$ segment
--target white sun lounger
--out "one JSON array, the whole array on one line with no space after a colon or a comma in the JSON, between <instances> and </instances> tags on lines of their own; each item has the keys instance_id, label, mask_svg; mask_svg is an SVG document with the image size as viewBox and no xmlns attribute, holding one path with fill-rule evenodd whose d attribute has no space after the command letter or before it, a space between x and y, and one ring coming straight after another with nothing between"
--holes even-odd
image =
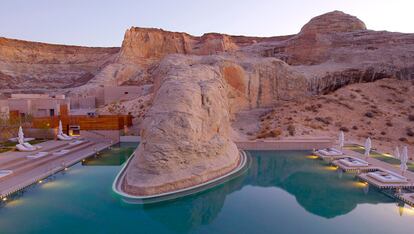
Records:
<instances>
[{"instance_id":1,"label":"white sun lounger","mask_svg":"<svg viewBox=\"0 0 414 234\"><path fill-rule=\"evenodd\" d=\"M21 144L17 144L16 147L16 149L22 152L31 152L37 150L36 148L28 148Z\"/></svg>"},{"instance_id":2,"label":"white sun lounger","mask_svg":"<svg viewBox=\"0 0 414 234\"><path fill-rule=\"evenodd\" d=\"M9 141L14 142L18 142L18 138L16 137L14 138L10 138ZM26 142L31 141L36 139L34 138L24 138L25 143Z\"/></svg>"},{"instance_id":3,"label":"white sun lounger","mask_svg":"<svg viewBox=\"0 0 414 234\"><path fill-rule=\"evenodd\" d=\"M398 174L387 170L382 169L379 171L371 172L367 173L368 176L377 180L383 183L404 183L408 182L408 179L406 177L399 175Z\"/></svg>"},{"instance_id":4,"label":"white sun lounger","mask_svg":"<svg viewBox=\"0 0 414 234\"><path fill-rule=\"evenodd\" d=\"M65 137L65 133L63 136L63 134L61 135L57 135L57 138L60 140L64 141L68 141L72 140L72 138L66 135Z\"/></svg>"},{"instance_id":5,"label":"white sun lounger","mask_svg":"<svg viewBox=\"0 0 414 234\"><path fill-rule=\"evenodd\" d=\"M368 162L364 161L364 160L353 157L348 157L340 159L339 158L339 162L348 167L367 167L369 166Z\"/></svg>"},{"instance_id":6,"label":"white sun lounger","mask_svg":"<svg viewBox=\"0 0 414 234\"><path fill-rule=\"evenodd\" d=\"M26 142L22 144L27 148L41 149L43 147L39 146L34 146L29 143L30 142Z\"/></svg>"},{"instance_id":7,"label":"white sun lounger","mask_svg":"<svg viewBox=\"0 0 414 234\"><path fill-rule=\"evenodd\" d=\"M53 155L60 156L61 156L70 152L70 150L68 150L64 149L66 150L61 150L54 153L53 154Z\"/></svg>"},{"instance_id":8,"label":"white sun lounger","mask_svg":"<svg viewBox=\"0 0 414 234\"><path fill-rule=\"evenodd\" d=\"M37 153L32 155L28 155L27 158L34 159L44 157L48 155L50 153L46 152L39 152Z\"/></svg>"},{"instance_id":9,"label":"white sun lounger","mask_svg":"<svg viewBox=\"0 0 414 234\"><path fill-rule=\"evenodd\" d=\"M321 149L316 151L316 152L321 154L325 156L339 156L343 155L343 152L337 149L333 148L328 148L326 149Z\"/></svg>"},{"instance_id":10,"label":"white sun lounger","mask_svg":"<svg viewBox=\"0 0 414 234\"><path fill-rule=\"evenodd\" d=\"M62 133L63 136L67 138L75 139L77 137L73 136L70 136L66 134Z\"/></svg>"},{"instance_id":11,"label":"white sun lounger","mask_svg":"<svg viewBox=\"0 0 414 234\"><path fill-rule=\"evenodd\" d=\"M9 170L0 170L0 178L6 177L7 176L13 173L13 171Z\"/></svg>"},{"instance_id":12,"label":"white sun lounger","mask_svg":"<svg viewBox=\"0 0 414 234\"><path fill-rule=\"evenodd\" d=\"M72 145L78 145L83 143L86 141L81 140L78 140L74 141L68 144L70 145L74 146Z\"/></svg>"}]
</instances>

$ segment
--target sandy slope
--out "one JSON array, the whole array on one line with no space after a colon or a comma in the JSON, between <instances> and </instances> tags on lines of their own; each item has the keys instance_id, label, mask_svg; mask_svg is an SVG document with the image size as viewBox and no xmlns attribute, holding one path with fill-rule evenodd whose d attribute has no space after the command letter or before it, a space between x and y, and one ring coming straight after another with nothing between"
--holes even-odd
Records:
<instances>
[{"instance_id":1,"label":"sandy slope","mask_svg":"<svg viewBox=\"0 0 414 234\"><path fill-rule=\"evenodd\" d=\"M304 137L319 136L330 136L336 138L340 129L345 131L347 141L363 143L367 136L372 138L374 147L387 152L392 152L395 145L409 145L409 152L414 152L414 116L410 119L409 115L414 115L414 83L410 81L400 81L392 79L385 79L370 83L353 84L340 89L328 95L323 95L295 101L282 101L259 117L260 125L256 132L254 128L246 129L241 127L243 120L249 116L246 112L232 124L240 135L250 139L261 138ZM257 116L257 112L251 112L251 116ZM289 132L289 127L293 135Z\"/></svg>"}]
</instances>

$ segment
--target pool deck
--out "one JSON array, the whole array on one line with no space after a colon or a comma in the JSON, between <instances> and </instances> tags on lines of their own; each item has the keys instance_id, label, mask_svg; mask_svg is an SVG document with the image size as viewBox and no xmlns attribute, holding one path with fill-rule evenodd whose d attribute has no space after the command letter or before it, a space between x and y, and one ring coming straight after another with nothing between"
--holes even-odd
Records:
<instances>
[{"instance_id":1,"label":"pool deck","mask_svg":"<svg viewBox=\"0 0 414 234\"><path fill-rule=\"evenodd\" d=\"M376 168L380 168L394 172L400 175L401 175L401 172L399 166L389 164L389 163L370 157L366 158L363 154L347 149L343 149L342 152L343 151L345 155L352 156L367 161L370 165L371 166ZM404 184L386 184L380 183L377 181L368 177L364 174L360 174L359 177L363 180L377 187L382 188L399 188L414 187L414 173L410 171L406 171L403 176L408 179L408 183Z\"/></svg>"},{"instance_id":2,"label":"pool deck","mask_svg":"<svg viewBox=\"0 0 414 234\"><path fill-rule=\"evenodd\" d=\"M41 143L42 149L32 152L8 152L0 154L0 169L13 171L13 173L0 179L0 198L5 197L47 177L72 165L112 145L110 141L98 141L89 139L82 144L76 145L69 145L69 142L59 141L49 141ZM37 152L49 152L50 154L44 157L35 159L28 159L27 156ZM72 149L69 153L60 156L53 153L63 149Z\"/></svg>"},{"instance_id":3,"label":"pool deck","mask_svg":"<svg viewBox=\"0 0 414 234\"><path fill-rule=\"evenodd\" d=\"M414 193L402 193L397 195L398 198L406 203L411 206L414 207Z\"/></svg>"},{"instance_id":4,"label":"pool deck","mask_svg":"<svg viewBox=\"0 0 414 234\"><path fill-rule=\"evenodd\" d=\"M409 180L409 182L395 183L385 183L371 177L368 174L364 173L363 173L358 175L358 178L369 183L369 184L373 185L378 188L383 189L393 189L410 188L414 188L414 185L413 180Z\"/></svg>"},{"instance_id":5,"label":"pool deck","mask_svg":"<svg viewBox=\"0 0 414 234\"><path fill-rule=\"evenodd\" d=\"M354 167L345 165L338 160L334 160L333 162L332 160L332 164L339 167L341 169L346 172L355 172L357 173L362 172L366 172L378 170L376 169L379 168L370 164L367 166Z\"/></svg>"}]
</instances>

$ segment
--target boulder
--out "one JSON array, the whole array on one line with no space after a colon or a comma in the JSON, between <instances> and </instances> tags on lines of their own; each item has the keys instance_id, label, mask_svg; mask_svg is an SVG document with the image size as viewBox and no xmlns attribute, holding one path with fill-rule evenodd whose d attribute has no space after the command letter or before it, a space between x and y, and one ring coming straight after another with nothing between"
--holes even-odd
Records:
<instances>
[{"instance_id":1,"label":"boulder","mask_svg":"<svg viewBox=\"0 0 414 234\"><path fill-rule=\"evenodd\" d=\"M141 133L142 140L134 157L126 170L126 175L123 182L123 188L127 193L137 195L147 195L163 193L196 185L226 174L236 168L239 163L239 153L237 147L230 139L230 122L229 105L227 97L227 83L217 75L217 70L211 67L200 64L191 66L192 60L185 57L176 55L167 58L161 62L158 72L162 74L155 83L159 84L154 97L153 104L146 115Z\"/></svg>"}]
</instances>

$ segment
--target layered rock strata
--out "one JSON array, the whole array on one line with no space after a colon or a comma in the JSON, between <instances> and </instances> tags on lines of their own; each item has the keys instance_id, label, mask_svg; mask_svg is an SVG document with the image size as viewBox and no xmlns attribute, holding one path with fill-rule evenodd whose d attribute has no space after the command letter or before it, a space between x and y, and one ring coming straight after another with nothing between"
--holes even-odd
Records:
<instances>
[{"instance_id":1,"label":"layered rock strata","mask_svg":"<svg viewBox=\"0 0 414 234\"><path fill-rule=\"evenodd\" d=\"M30 42L4 38L0 38L0 89L15 89L52 88L58 88L75 87L85 84L97 74L101 68L114 60L114 56L118 53L119 48L98 48L74 46L53 45L44 43Z\"/></svg>"}]
</instances>

